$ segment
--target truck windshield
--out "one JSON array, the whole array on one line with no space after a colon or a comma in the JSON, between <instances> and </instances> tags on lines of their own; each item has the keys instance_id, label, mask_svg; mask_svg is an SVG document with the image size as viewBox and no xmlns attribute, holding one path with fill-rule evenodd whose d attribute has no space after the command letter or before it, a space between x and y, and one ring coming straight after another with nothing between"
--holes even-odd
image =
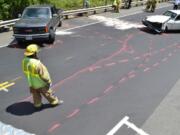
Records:
<instances>
[{"instance_id":1,"label":"truck windshield","mask_svg":"<svg viewBox=\"0 0 180 135\"><path fill-rule=\"evenodd\" d=\"M31 18L50 18L50 12L48 8L27 8L26 10L25 8L24 14L23 12L22 18L26 19Z\"/></svg>"}]
</instances>

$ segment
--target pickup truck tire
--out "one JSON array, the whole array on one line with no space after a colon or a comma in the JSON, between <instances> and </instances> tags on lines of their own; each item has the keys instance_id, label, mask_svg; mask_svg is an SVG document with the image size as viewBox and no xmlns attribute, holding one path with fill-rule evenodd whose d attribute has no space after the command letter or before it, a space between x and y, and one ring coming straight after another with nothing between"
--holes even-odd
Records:
<instances>
[{"instance_id":1,"label":"pickup truck tire","mask_svg":"<svg viewBox=\"0 0 180 135\"><path fill-rule=\"evenodd\" d=\"M168 27L166 25L165 30L164 32L168 32Z\"/></svg>"},{"instance_id":2,"label":"pickup truck tire","mask_svg":"<svg viewBox=\"0 0 180 135\"><path fill-rule=\"evenodd\" d=\"M21 45L25 43L21 40L16 39L18 45Z\"/></svg>"},{"instance_id":3,"label":"pickup truck tire","mask_svg":"<svg viewBox=\"0 0 180 135\"><path fill-rule=\"evenodd\" d=\"M48 43L53 44L53 43L55 40L55 32L52 30L50 30L50 35L48 41Z\"/></svg>"},{"instance_id":4,"label":"pickup truck tire","mask_svg":"<svg viewBox=\"0 0 180 135\"><path fill-rule=\"evenodd\" d=\"M60 21L58 25L58 27L61 27L62 25L62 21Z\"/></svg>"}]
</instances>

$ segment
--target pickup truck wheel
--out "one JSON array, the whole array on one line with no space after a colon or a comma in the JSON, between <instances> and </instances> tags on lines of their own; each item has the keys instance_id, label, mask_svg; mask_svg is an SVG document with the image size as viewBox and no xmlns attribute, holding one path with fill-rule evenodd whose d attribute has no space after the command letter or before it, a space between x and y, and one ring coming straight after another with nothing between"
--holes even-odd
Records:
<instances>
[{"instance_id":1,"label":"pickup truck wheel","mask_svg":"<svg viewBox=\"0 0 180 135\"><path fill-rule=\"evenodd\" d=\"M58 27L61 27L62 25L62 21L60 21L58 25Z\"/></svg>"},{"instance_id":2,"label":"pickup truck wheel","mask_svg":"<svg viewBox=\"0 0 180 135\"><path fill-rule=\"evenodd\" d=\"M18 40L16 39L18 45L21 45L25 43L21 40Z\"/></svg>"},{"instance_id":3,"label":"pickup truck wheel","mask_svg":"<svg viewBox=\"0 0 180 135\"><path fill-rule=\"evenodd\" d=\"M166 25L164 32L168 32L168 27Z\"/></svg>"},{"instance_id":4,"label":"pickup truck wheel","mask_svg":"<svg viewBox=\"0 0 180 135\"><path fill-rule=\"evenodd\" d=\"M48 43L53 44L53 43L55 40L55 32L52 30L50 30L50 34L49 38Z\"/></svg>"}]
</instances>

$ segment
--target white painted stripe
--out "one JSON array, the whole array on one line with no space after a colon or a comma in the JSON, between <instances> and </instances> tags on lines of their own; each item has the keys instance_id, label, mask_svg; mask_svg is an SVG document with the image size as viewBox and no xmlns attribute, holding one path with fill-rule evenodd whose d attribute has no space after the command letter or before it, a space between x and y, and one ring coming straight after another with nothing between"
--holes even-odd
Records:
<instances>
[{"instance_id":1,"label":"white painted stripe","mask_svg":"<svg viewBox=\"0 0 180 135\"><path fill-rule=\"evenodd\" d=\"M137 126L132 123L128 121L125 121L125 124L129 127L131 128L139 134L142 135L150 135L148 134L141 129L137 127Z\"/></svg>"},{"instance_id":2,"label":"white painted stripe","mask_svg":"<svg viewBox=\"0 0 180 135\"><path fill-rule=\"evenodd\" d=\"M130 117L126 116L111 130L111 131L106 134L107 135L114 135L124 124L128 126L128 128L130 128L137 132L138 134L143 135L150 135L148 134L141 129L139 128L134 124L128 121L130 119L128 118Z\"/></svg>"},{"instance_id":3,"label":"white painted stripe","mask_svg":"<svg viewBox=\"0 0 180 135\"><path fill-rule=\"evenodd\" d=\"M10 42L2 46L0 46L0 48L3 48L9 46L9 44L14 40L13 38Z\"/></svg>"},{"instance_id":4,"label":"white painted stripe","mask_svg":"<svg viewBox=\"0 0 180 135\"><path fill-rule=\"evenodd\" d=\"M5 44L7 45L0 46L0 48L3 48L9 46L9 44Z\"/></svg>"},{"instance_id":5,"label":"white painted stripe","mask_svg":"<svg viewBox=\"0 0 180 135\"><path fill-rule=\"evenodd\" d=\"M112 130L105 135L114 135L119 129L120 128L124 125L124 123L130 118L126 116L112 129Z\"/></svg>"}]
</instances>

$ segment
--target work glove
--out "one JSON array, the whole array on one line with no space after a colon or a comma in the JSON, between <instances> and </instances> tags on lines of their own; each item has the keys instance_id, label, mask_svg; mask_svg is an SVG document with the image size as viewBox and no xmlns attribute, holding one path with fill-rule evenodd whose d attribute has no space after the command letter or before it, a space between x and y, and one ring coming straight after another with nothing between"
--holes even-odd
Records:
<instances>
[{"instance_id":1,"label":"work glove","mask_svg":"<svg viewBox=\"0 0 180 135\"><path fill-rule=\"evenodd\" d=\"M52 83L47 83L46 87L49 89L52 85Z\"/></svg>"}]
</instances>

